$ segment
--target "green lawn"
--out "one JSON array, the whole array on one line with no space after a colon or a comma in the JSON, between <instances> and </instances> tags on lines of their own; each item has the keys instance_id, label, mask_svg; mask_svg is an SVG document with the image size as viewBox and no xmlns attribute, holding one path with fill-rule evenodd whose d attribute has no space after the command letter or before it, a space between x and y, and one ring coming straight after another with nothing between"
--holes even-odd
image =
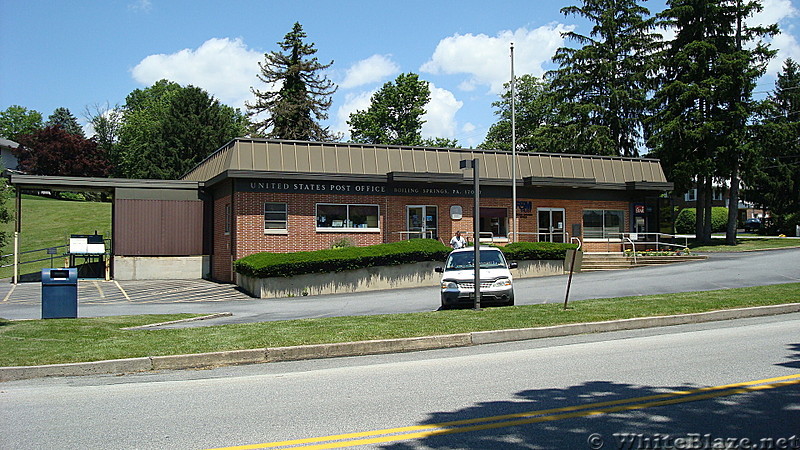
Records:
<instances>
[{"instance_id":1,"label":"green lawn","mask_svg":"<svg viewBox=\"0 0 800 450\"><path fill-rule=\"evenodd\" d=\"M20 251L32 250L67 245L71 234L102 234L107 238L111 238L111 203L67 201L29 195L22 195L22 218L20 238ZM20 274L36 274L43 268L50 267L50 260L37 263L20 265ZM9 233L10 238L2 250L3 254L13 254L13 240L14 222L0 225L0 229ZM21 255L21 261L48 258L46 251ZM0 268L0 278L12 277L13 267ZM63 265L63 258L55 258L55 266ZM14 211L14 201L12 198L6 206ZM2 264L9 264L13 260L9 256ZM59 254L65 253L66 249L61 247Z\"/></svg>"},{"instance_id":2,"label":"green lawn","mask_svg":"<svg viewBox=\"0 0 800 450\"><path fill-rule=\"evenodd\" d=\"M778 238L747 238L740 235L737 239L737 245L733 246L727 245L724 238L713 238L711 245L700 245L689 240L689 246L692 251L704 253L711 252L739 252L759 250L781 248L800 247L800 239Z\"/></svg>"},{"instance_id":3,"label":"green lawn","mask_svg":"<svg viewBox=\"0 0 800 450\"><path fill-rule=\"evenodd\" d=\"M126 327L172 320L190 315L109 317L101 318L12 321L0 319L0 366L12 366L60 363L257 348L450 334L477 331L533 327L640 317L689 313L734 308L800 302L800 283L725 290L581 301L572 303L566 312L560 303L485 309L481 311L457 310L404 314L326 318L162 330L120 330Z\"/></svg>"}]
</instances>

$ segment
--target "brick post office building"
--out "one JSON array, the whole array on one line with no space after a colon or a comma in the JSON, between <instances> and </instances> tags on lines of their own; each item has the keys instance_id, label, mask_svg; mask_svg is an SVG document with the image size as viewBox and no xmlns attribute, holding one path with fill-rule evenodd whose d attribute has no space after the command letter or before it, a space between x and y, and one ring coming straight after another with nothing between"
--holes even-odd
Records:
<instances>
[{"instance_id":1,"label":"brick post office building","mask_svg":"<svg viewBox=\"0 0 800 450\"><path fill-rule=\"evenodd\" d=\"M233 281L232 261L257 252L287 252L324 249L343 241L358 245L370 245L423 236L448 241L456 230L473 237L473 183L471 170L461 170L459 161L480 158L480 237L501 244L510 240L566 242L579 237L587 251L621 251L622 233L659 232L661 194L672 188L656 159L533 153L517 153L517 227L513 227L511 153L496 151L309 142L238 138L217 150L182 178L198 183L206 199L205 234L211 254L210 278L221 281Z\"/></svg>"}]
</instances>

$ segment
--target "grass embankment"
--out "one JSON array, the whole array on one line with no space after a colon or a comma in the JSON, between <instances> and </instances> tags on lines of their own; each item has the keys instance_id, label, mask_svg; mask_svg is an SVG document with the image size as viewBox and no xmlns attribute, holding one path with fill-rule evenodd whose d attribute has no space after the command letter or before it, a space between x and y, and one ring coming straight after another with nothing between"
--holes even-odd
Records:
<instances>
[{"instance_id":1,"label":"grass embankment","mask_svg":"<svg viewBox=\"0 0 800 450\"><path fill-rule=\"evenodd\" d=\"M800 247L800 239L774 238L746 238L738 237L736 246L727 245L724 238L713 238L711 244L701 245L695 242L689 241L689 247L694 252L706 253L721 252L740 252L760 250L782 248Z\"/></svg>"},{"instance_id":2,"label":"grass embankment","mask_svg":"<svg viewBox=\"0 0 800 450\"><path fill-rule=\"evenodd\" d=\"M133 316L81 319L60 319L21 321L0 320L0 366L11 366L47 364L257 348L450 334L477 331L522 328L651 316L692 313L733 308L800 302L800 283L725 290L582 301L570 303L570 309L564 311L561 304L547 304L486 309L482 311L458 310L373 316L359 316L283 321L168 330L121 330L121 328L171 320L192 315L152 316Z\"/></svg>"},{"instance_id":3,"label":"grass embankment","mask_svg":"<svg viewBox=\"0 0 800 450\"><path fill-rule=\"evenodd\" d=\"M67 245L71 234L94 234L95 230L106 238L111 238L111 203L68 201L28 195L22 195L22 229L20 235L20 251L32 250ZM20 265L20 274L31 274L40 272L42 268L50 268L50 259L40 262ZM0 224L0 229L8 233L10 238L2 250L3 254L13 254L13 241L14 221L6 224ZM47 252L43 251L21 256L21 261L48 258ZM62 255L67 250L61 247L53 262L55 267L62 267L64 260ZM0 268L0 278L12 277L13 267ZM13 212L14 204L13 198L6 206ZM9 257L2 264L10 264L13 258Z\"/></svg>"}]
</instances>

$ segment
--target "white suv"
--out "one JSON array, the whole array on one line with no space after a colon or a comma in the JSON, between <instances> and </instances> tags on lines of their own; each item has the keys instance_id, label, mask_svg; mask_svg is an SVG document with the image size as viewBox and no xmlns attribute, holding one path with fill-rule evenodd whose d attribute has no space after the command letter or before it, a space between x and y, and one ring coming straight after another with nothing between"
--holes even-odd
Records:
<instances>
[{"instance_id":1,"label":"white suv","mask_svg":"<svg viewBox=\"0 0 800 450\"><path fill-rule=\"evenodd\" d=\"M447 259L444 268L436 266L435 271L443 274L441 282L441 304L443 309L459 305L474 305L474 247L467 247L451 251ZM509 306L514 305L513 279L510 270L517 267L517 263L513 262L509 264L501 250L494 247L480 247L481 305L490 304L496 304Z\"/></svg>"}]
</instances>

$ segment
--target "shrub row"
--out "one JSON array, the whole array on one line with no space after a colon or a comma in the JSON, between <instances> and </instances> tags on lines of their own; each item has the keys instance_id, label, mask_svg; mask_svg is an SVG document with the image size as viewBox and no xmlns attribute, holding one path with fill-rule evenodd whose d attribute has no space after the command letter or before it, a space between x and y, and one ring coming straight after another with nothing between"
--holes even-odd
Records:
<instances>
[{"instance_id":1,"label":"shrub row","mask_svg":"<svg viewBox=\"0 0 800 450\"><path fill-rule=\"evenodd\" d=\"M376 266L395 265L425 261L444 261L450 249L437 240L427 239L413 239L405 241L362 247L349 247L306 252L282 253L271 253L265 252L251 255L234 262L234 269L237 273L257 278L278 277L286 277L303 274L314 273L337 272Z\"/></svg>"},{"instance_id":2,"label":"shrub row","mask_svg":"<svg viewBox=\"0 0 800 450\"><path fill-rule=\"evenodd\" d=\"M425 239L413 239L405 241L362 247L349 247L306 252L284 253L274 253L264 252L251 255L234 262L234 269L237 273L255 278L284 277L313 273L338 272L376 266L395 265L427 261L444 261L451 249L437 240ZM575 244L541 243L518 242L500 248L509 260L556 260L565 258L566 249L577 248Z\"/></svg>"},{"instance_id":3,"label":"shrub row","mask_svg":"<svg viewBox=\"0 0 800 450\"><path fill-rule=\"evenodd\" d=\"M501 248L503 252L508 260L560 260L565 258L567 249L577 249L577 244L571 244L544 242L515 242L507 245Z\"/></svg>"},{"instance_id":4,"label":"shrub row","mask_svg":"<svg viewBox=\"0 0 800 450\"><path fill-rule=\"evenodd\" d=\"M695 228L696 220L696 208L684 208L679 213L675 221L675 230L677 234L694 234L696 230ZM726 230L728 217L728 209L724 207L713 207L711 220L712 232L720 232Z\"/></svg>"}]
</instances>

